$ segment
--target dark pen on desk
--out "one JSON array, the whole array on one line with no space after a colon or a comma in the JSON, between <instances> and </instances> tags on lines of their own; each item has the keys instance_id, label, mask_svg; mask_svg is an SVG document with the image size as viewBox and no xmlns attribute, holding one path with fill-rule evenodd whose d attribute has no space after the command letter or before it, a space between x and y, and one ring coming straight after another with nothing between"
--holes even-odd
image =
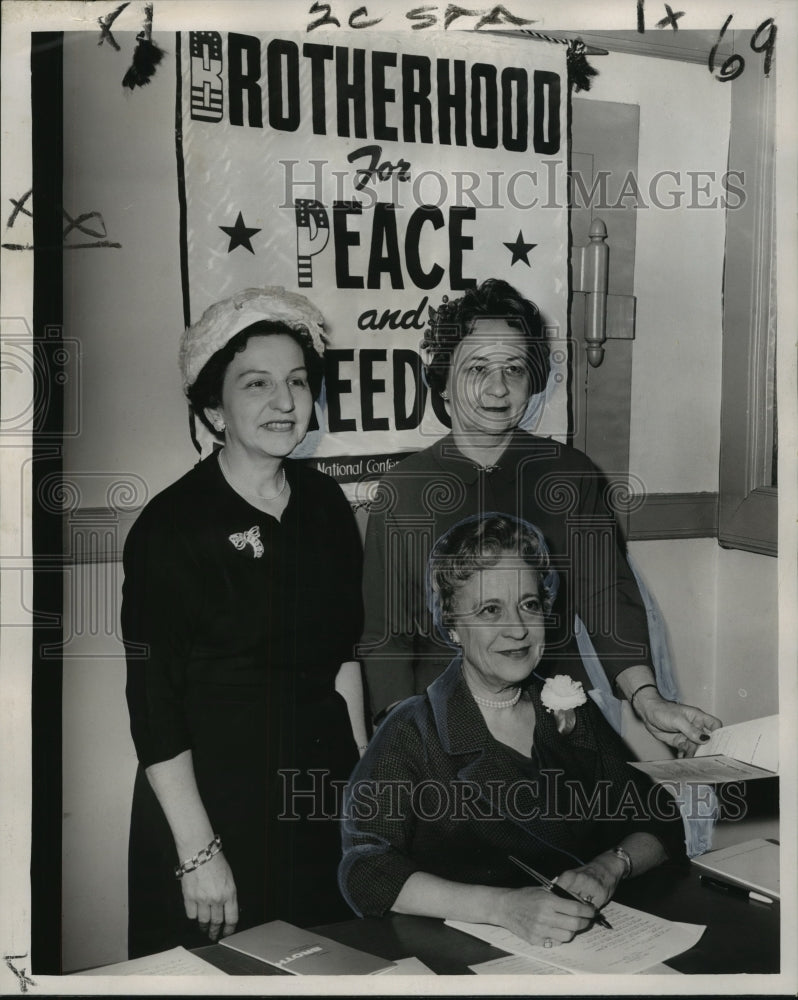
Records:
<instances>
[{"instance_id":1,"label":"dark pen on desk","mask_svg":"<svg viewBox=\"0 0 798 1000\"><path fill-rule=\"evenodd\" d=\"M773 904L773 899L767 896L748 889L743 886L739 886L706 876L702 875L700 877L702 884L714 889L725 892L731 895L769 904Z\"/></svg>"},{"instance_id":2,"label":"dark pen on desk","mask_svg":"<svg viewBox=\"0 0 798 1000\"><path fill-rule=\"evenodd\" d=\"M592 902L584 898L542 875L512 855L508 855L509 860L533 878L546 890L562 898L572 899L594 907L595 913L595 920L599 925L608 929L613 929L611 924Z\"/></svg>"}]
</instances>

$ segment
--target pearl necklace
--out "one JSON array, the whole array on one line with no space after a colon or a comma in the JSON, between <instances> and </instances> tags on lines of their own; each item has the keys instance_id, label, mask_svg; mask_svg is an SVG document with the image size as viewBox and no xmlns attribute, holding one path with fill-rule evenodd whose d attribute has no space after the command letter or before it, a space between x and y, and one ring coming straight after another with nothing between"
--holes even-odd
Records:
<instances>
[{"instance_id":1,"label":"pearl necklace","mask_svg":"<svg viewBox=\"0 0 798 1000\"><path fill-rule=\"evenodd\" d=\"M280 497L284 491L287 483L287 478L284 466L281 468L282 476L282 484L277 492L270 496L264 496L258 493L252 493L244 489L239 485L234 483L229 471L223 451L219 457L219 462L224 476L228 483L238 492L250 498L268 502L276 499Z\"/></svg>"},{"instance_id":2,"label":"pearl necklace","mask_svg":"<svg viewBox=\"0 0 798 1000\"><path fill-rule=\"evenodd\" d=\"M476 703L483 707L495 709L501 709L514 707L519 702L522 692L520 687L510 699L504 700L495 700L482 697L474 693L469 686L469 690ZM467 686L468 684L465 674L464 669L460 667Z\"/></svg>"},{"instance_id":3,"label":"pearl necklace","mask_svg":"<svg viewBox=\"0 0 798 1000\"><path fill-rule=\"evenodd\" d=\"M519 701L521 697L521 688L508 700L494 700L481 697L471 692L474 699L477 704L486 708L501 709L514 707Z\"/></svg>"}]
</instances>

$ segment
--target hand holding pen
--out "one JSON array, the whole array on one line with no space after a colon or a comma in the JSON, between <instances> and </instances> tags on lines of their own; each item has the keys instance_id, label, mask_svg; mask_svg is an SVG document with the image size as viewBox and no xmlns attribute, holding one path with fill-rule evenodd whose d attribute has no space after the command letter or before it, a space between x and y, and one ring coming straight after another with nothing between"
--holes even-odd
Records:
<instances>
[{"instance_id":1,"label":"hand holding pen","mask_svg":"<svg viewBox=\"0 0 798 1000\"><path fill-rule=\"evenodd\" d=\"M591 906L595 913L595 922L608 929L613 929L606 917L600 912L591 899L581 896L558 884L556 879L550 880L510 854L508 859L529 875L546 890L560 898L573 899Z\"/></svg>"}]
</instances>

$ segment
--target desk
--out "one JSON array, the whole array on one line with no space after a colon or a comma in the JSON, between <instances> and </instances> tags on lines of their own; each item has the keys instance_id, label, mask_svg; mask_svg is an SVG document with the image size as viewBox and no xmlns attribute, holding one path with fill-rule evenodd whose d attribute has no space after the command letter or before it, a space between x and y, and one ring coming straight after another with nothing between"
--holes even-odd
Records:
<instances>
[{"instance_id":1,"label":"desk","mask_svg":"<svg viewBox=\"0 0 798 1000\"><path fill-rule=\"evenodd\" d=\"M696 947L668 961L668 965L685 974L777 973L779 969L779 903L765 904L738 898L708 888L702 884L695 869L667 865L622 885L614 898L619 902L670 919L706 925L706 930ZM471 974L468 966L500 957L505 953L482 941L448 927L441 920L392 914L384 918L368 918L315 927L319 933L340 942L390 960L415 955L437 975ZM195 951L201 957L227 972L239 975L275 975L288 974L219 945L212 945Z\"/></svg>"}]
</instances>

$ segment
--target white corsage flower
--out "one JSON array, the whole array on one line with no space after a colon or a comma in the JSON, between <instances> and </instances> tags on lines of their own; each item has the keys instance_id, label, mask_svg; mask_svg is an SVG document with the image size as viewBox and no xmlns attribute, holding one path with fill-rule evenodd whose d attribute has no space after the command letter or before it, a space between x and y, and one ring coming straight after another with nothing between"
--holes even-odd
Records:
<instances>
[{"instance_id":1,"label":"white corsage flower","mask_svg":"<svg viewBox=\"0 0 798 1000\"><path fill-rule=\"evenodd\" d=\"M564 735L569 734L574 729L576 720L574 709L584 704L587 700L582 684L566 675L557 675L546 680L541 693L541 701L547 711L555 715L558 732Z\"/></svg>"},{"instance_id":2,"label":"white corsage flower","mask_svg":"<svg viewBox=\"0 0 798 1000\"><path fill-rule=\"evenodd\" d=\"M541 694L541 701L548 711L566 710L578 707L586 702L586 696L581 682L577 681L566 675L558 675L545 681Z\"/></svg>"}]
</instances>

